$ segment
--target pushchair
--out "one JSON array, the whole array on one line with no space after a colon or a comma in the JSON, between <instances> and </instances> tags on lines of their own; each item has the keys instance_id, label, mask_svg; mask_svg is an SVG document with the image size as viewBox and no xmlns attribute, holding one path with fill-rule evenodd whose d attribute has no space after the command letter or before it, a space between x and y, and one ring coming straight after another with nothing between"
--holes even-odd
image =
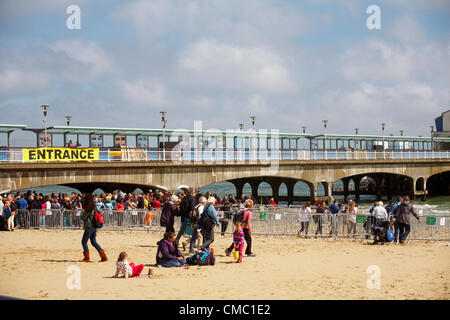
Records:
<instances>
[{"instance_id":1,"label":"pushchair","mask_svg":"<svg viewBox=\"0 0 450 320\"><path fill-rule=\"evenodd\" d=\"M383 244L387 242L390 242L394 240L394 234L391 228L392 226L391 222L392 221L388 220L387 221L383 221L379 223L372 226L372 231L374 236L374 240L373 244Z\"/></svg>"}]
</instances>

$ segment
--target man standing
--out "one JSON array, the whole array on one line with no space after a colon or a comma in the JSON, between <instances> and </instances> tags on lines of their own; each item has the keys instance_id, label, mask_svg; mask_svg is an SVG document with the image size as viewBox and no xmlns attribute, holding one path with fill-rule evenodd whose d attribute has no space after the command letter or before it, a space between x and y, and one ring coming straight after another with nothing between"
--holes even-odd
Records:
<instances>
[{"instance_id":1,"label":"man standing","mask_svg":"<svg viewBox=\"0 0 450 320\"><path fill-rule=\"evenodd\" d=\"M194 254L195 253L194 248L195 242L197 239L198 230L200 229L198 222L198 220L202 213L207 202L206 198L200 195L199 200L199 204L194 207L193 215L192 215L190 219L191 219L192 234L190 245L190 251L189 249L190 254Z\"/></svg>"},{"instance_id":2,"label":"man standing","mask_svg":"<svg viewBox=\"0 0 450 320\"><path fill-rule=\"evenodd\" d=\"M28 202L25 198L25 195L21 194L23 195L20 195L20 199L16 202L18 211L16 217L15 216L16 221L15 223L19 225L21 226L19 227L25 228L26 226L27 217L28 211L27 212L28 206Z\"/></svg>"},{"instance_id":3,"label":"man standing","mask_svg":"<svg viewBox=\"0 0 450 320\"><path fill-rule=\"evenodd\" d=\"M392 220L394 225L395 238L394 242L397 243L398 243L399 229L398 223L396 219L396 215L395 212L397 207L402 203L403 199L402 197L398 196L397 198L397 202L393 204L391 211L392 216Z\"/></svg>"},{"instance_id":4,"label":"man standing","mask_svg":"<svg viewBox=\"0 0 450 320\"><path fill-rule=\"evenodd\" d=\"M388 218L388 214L386 209L383 207L383 203L384 202L380 201L378 203L377 201L377 206L374 208L373 213L375 220L375 224L378 225L379 225Z\"/></svg>"},{"instance_id":5,"label":"man standing","mask_svg":"<svg viewBox=\"0 0 450 320\"><path fill-rule=\"evenodd\" d=\"M330 237L332 234L333 233L334 234L337 239L338 233L338 221L339 223L338 217L338 213L339 213L341 209L338 204L338 200L334 200L332 205L329 208L329 210L331 214L331 229L329 235Z\"/></svg>"},{"instance_id":6,"label":"man standing","mask_svg":"<svg viewBox=\"0 0 450 320\"><path fill-rule=\"evenodd\" d=\"M415 216L419 223L421 223L420 219L415 210L413 206L409 201L409 197L405 196L402 203L396 207L395 212L395 218L393 221L398 223L399 231L399 241L402 245L405 241L410 232L410 214Z\"/></svg>"},{"instance_id":7,"label":"man standing","mask_svg":"<svg viewBox=\"0 0 450 320\"><path fill-rule=\"evenodd\" d=\"M182 237L186 230L189 217L189 213L194 209L197 203L196 202L194 195L194 191L191 187L190 189L188 189L185 198L184 196L182 200L180 203L179 209L181 217L181 225L174 244L177 249L178 249L178 243L180 238Z\"/></svg>"},{"instance_id":8,"label":"man standing","mask_svg":"<svg viewBox=\"0 0 450 320\"><path fill-rule=\"evenodd\" d=\"M214 226L220 224L217 213L214 207L216 200L214 197L208 197L208 204L204 208L203 212L201 215L199 222L199 226L200 226L203 239L203 243L200 249L207 249L214 240Z\"/></svg>"}]
</instances>

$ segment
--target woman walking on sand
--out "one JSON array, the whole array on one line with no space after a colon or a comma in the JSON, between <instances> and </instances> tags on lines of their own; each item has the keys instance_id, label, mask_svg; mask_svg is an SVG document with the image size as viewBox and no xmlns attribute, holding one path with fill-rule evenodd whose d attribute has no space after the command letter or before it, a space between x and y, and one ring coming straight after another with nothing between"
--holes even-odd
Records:
<instances>
[{"instance_id":1,"label":"woman walking on sand","mask_svg":"<svg viewBox=\"0 0 450 320\"><path fill-rule=\"evenodd\" d=\"M93 226L93 222L95 210L94 196L87 192L82 200L82 206L84 209L81 218L83 221L84 229L84 233L82 239L82 243L84 259L80 260L80 262L90 262L89 248L87 244L89 239L92 245L97 249L101 258L100 262L107 261L107 258L105 252L97 242L96 239L97 229Z\"/></svg>"}]
</instances>

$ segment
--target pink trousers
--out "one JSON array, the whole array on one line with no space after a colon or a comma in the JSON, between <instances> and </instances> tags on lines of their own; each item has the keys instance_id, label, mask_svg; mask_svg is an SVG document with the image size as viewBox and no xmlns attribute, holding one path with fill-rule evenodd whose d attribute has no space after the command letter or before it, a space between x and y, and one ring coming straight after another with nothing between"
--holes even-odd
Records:
<instances>
[{"instance_id":1,"label":"pink trousers","mask_svg":"<svg viewBox=\"0 0 450 320\"><path fill-rule=\"evenodd\" d=\"M141 264L137 266L136 267L134 263L130 263L130 267L131 267L133 272L131 276L132 277L136 277L140 275L144 267L144 266L145 265Z\"/></svg>"}]
</instances>

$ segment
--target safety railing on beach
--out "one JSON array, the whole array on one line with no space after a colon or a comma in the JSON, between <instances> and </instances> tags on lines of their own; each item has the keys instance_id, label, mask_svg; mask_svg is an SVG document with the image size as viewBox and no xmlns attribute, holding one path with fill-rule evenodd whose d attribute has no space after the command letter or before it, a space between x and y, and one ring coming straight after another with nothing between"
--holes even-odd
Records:
<instances>
[{"instance_id":1,"label":"safety railing on beach","mask_svg":"<svg viewBox=\"0 0 450 320\"><path fill-rule=\"evenodd\" d=\"M262 210L254 210L252 216L252 233L256 235L279 236L293 236L326 238L331 237L336 238L367 239L372 237L372 219L367 211L361 210L357 215L345 214L334 215L327 213L319 214L314 211L309 215L301 215L298 207L268 207ZM81 229L83 225L81 218L82 210L67 210L44 209L40 210L16 210L16 227L27 229L47 228L54 229ZM104 209L104 225L102 230L142 230L160 232L165 232L165 227L160 227L160 210L112 210ZM408 240L450 241L450 214L433 214L432 209L421 213L421 223L411 216L411 230ZM234 229L232 218L235 208L224 212L217 207L219 217L221 224L216 227L216 232L222 232L222 224L225 228L224 233L229 234L233 233ZM174 227L177 232L180 227L181 219L177 216Z\"/></svg>"},{"instance_id":2,"label":"safety railing on beach","mask_svg":"<svg viewBox=\"0 0 450 320\"><path fill-rule=\"evenodd\" d=\"M169 150L138 148L132 148L128 147L123 149L105 148L99 148L99 155L98 160L90 160L90 162L138 162L163 161L177 163L185 163L198 162L215 163L261 161L267 162L285 160L365 160L388 159L450 159L450 150L387 150L383 151L367 150L343 150L339 149L327 150L293 149L285 150L286 149L269 150L253 149L191 149ZM24 148L0 149L0 163L15 162L30 162L30 159L24 159ZM49 160L48 162L57 161L61 160Z\"/></svg>"}]
</instances>

